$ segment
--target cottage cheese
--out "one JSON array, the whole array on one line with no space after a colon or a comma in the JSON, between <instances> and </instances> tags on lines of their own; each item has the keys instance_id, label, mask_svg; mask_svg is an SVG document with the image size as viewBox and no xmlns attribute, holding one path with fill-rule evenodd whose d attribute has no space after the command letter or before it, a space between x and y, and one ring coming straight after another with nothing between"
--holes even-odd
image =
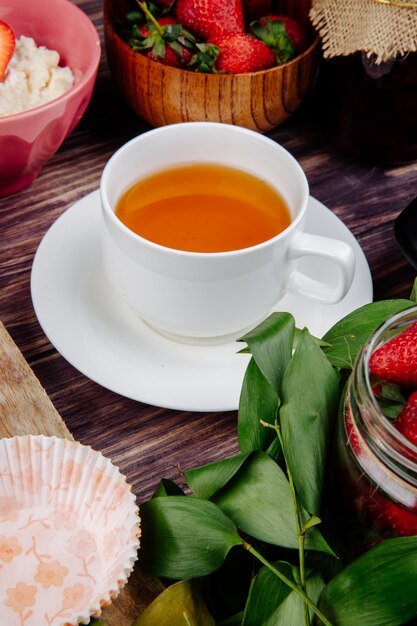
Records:
<instances>
[{"instance_id":1,"label":"cottage cheese","mask_svg":"<svg viewBox=\"0 0 417 626\"><path fill-rule=\"evenodd\" d=\"M67 91L74 84L74 77L70 67L58 67L59 59L59 53L43 46L37 47L35 42L31 37L21 36L16 42L15 51L9 63L6 78L0 85L0 116L19 113L46 103L58 97Z\"/></svg>"}]
</instances>

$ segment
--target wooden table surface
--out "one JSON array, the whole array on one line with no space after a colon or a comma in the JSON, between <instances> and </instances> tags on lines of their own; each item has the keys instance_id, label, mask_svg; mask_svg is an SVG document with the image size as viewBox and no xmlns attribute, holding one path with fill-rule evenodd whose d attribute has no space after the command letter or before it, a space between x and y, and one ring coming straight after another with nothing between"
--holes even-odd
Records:
<instances>
[{"instance_id":1,"label":"wooden table surface","mask_svg":"<svg viewBox=\"0 0 417 626\"><path fill-rule=\"evenodd\" d=\"M179 468L187 469L237 452L235 413L194 413L163 409L127 399L103 388L76 370L49 343L35 316L30 295L30 273L34 254L47 229L65 210L86 194L98 188L101 172L110 155L126 141L150 128L129 110L117 93L110 77L103 47L100 69L92 100L84 119L46 166L40 176L29 188L0 201L1 252L0 257L0 319L18 346L75 438L100 450L112 459L127 476L140 503L151 495L160 477L180 480ZM268 135L289 150L300 162L309 180L311 193L342 219L356 237L364 251L372 273L375 299L410 296L414 273L401 254L393 235L393 222L400 211L417 193L417 162L403 166L387 168L360 163L334 150L322 133L314 108L309 99L291 119ZM77 4L89 15L102 37L102 0L78 0Z\"/></svg>"}]
</instances>

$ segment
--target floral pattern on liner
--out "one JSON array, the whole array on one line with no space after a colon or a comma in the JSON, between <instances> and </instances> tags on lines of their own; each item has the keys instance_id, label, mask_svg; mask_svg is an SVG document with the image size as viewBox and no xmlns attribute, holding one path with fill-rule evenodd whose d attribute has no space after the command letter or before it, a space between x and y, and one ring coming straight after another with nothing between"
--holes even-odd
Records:
<instances>
[{"instance_id":1,"label":"floral pattern on liner","mask_svg":"<svg viewBox=\"0 0 417 626\"><path fill-rule=\"evenodd\" d=\"M0 440L0 624L10 626L70 626L89 622L91 616L98 616L102 608L111 602L125 583L136 561L140 534L140 521L134 495L125 478L110 461L87 446L54 437L28 436Z\"/></svg>"}]
</instances>

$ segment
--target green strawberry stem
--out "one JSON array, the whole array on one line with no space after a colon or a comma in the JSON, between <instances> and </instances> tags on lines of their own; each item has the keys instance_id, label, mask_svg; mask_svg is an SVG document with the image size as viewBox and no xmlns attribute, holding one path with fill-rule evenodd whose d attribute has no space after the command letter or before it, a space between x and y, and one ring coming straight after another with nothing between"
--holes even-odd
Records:
<instances>
[{"instance_id":1,"label":"green strawberry stem","mask_svg":"<svg viewBox=\"0 0 417 626\"><path fill-rule=\"evenodd\" d=\"M281 580L295 592L301 596L306 606L310 608L318 617L324 626L333 626L333 624L322 614L320 610L303 590L270 563L251 545L244 541L243 547L247 550Z\"/></svg>"},{"instance_id":2,"label":"green strawberry stem","mask_svg":"<svg viewBox=\"0 0 417 626\"><path fill-rule=\"evenodd\" d=\"M163 33L163 29L162 28L156 19L153 15L149 10L146 3L139 0L137 0L137 3L139 7L140 7L148 21L152 23L157 31L162 37Z\"/></svg>"},{"instance_id":3,"label":"green strawberry stem","mask_svg":"<svg viewBox=\"0 0 417 626\"><path fill-rule=\"evenodd\" d=\"M271 49L275 56L277 64L280 65L288 62L295 56L296 51L291 39L286 30L284 22L280 20L273 21L266 17L262 21L266 25L264 25L259 21L255 21L250 24L250 27L255 36L266 44Z\"/></svg>"},{"instance_id":4,"label":"green strawberry stem","mask_svg":"<svg viewBox=\"0 0 417 626\"><path fill-rule=\"evenodd\" d=\"M198 71L206 73L218 73L215 67L215 64L220 51L218 47L213 44L197 43L196 47L198 51L193 56L190 63L190 67L195 69Z\"/></svg>"}]
</instances>

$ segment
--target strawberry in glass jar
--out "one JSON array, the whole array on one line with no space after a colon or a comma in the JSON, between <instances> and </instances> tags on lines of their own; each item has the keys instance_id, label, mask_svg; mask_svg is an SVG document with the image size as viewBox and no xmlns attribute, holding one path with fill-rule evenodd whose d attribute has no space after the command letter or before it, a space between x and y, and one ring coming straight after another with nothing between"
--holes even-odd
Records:
<instances>
[{"instance_id":1,"label":"strawberry in glass jar","mask_svg":"<svg viewBox=\"0 0 417 626\"><path fill-rule=\"evenodd\" d=\"M342 414L339 424L338 445L339 494L347 510L353 511L361 536L361 541L367 546L387 537L417 535L417 307L412 307L393 316L378 328L363 347L358 355L345 391Z\"/></svg>"}]
</instances>

